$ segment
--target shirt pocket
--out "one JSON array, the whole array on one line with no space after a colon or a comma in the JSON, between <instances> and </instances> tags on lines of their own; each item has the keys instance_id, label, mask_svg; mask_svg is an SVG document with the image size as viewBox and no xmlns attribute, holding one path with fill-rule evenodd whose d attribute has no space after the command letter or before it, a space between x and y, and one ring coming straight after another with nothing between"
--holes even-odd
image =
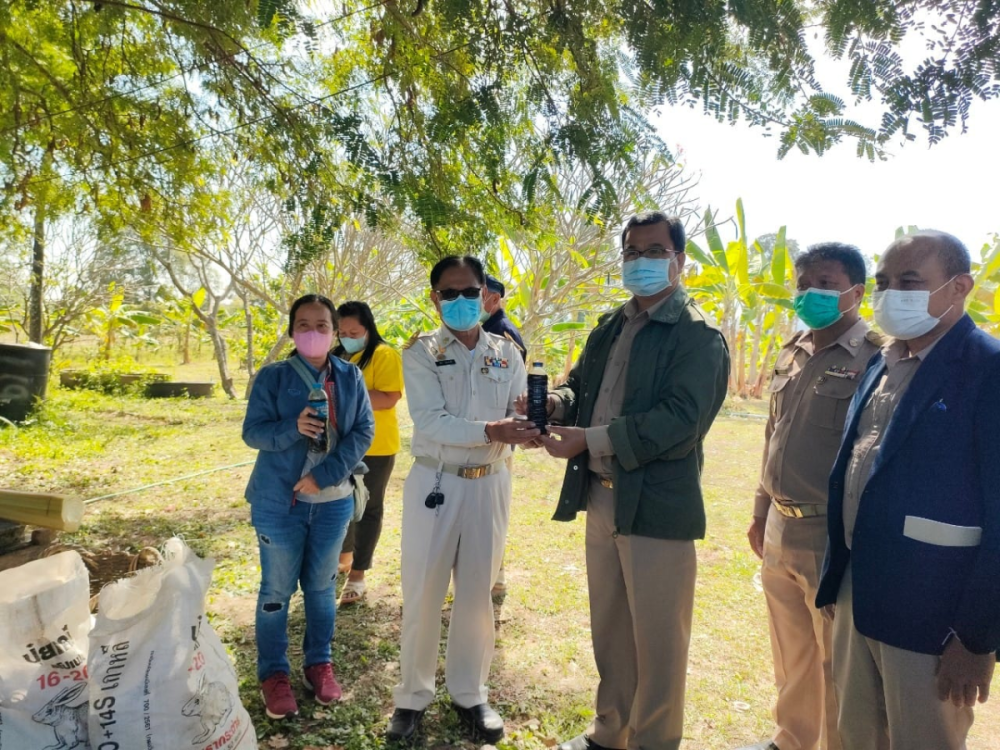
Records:
<instances>
[{"instance_id":1,"label":"shirt pocket","mask_svg":"<svg viewBox=\"0 0 1000 750\"><path fill-rule=\"evenodd\" d=\"M774 374L768 389L770 396L770 412L772 417L776 417L781 411L781 407L785 394L786 387L792 377L788 374Z\"/></svg>"},{"instance_id":2,"label":"shirt pocket","mask_svg":"<svg viewBox=\"0 0 1000 750\"><path fill-rule=\"evenodd\" d=\"M972 547L979 546L982 534L982 528L977 526L965 526L955 525L916 516L906 516L904 522L903 535L908 538L931 545L947 547Z\"/></svg>"},{"instance_id":3,"label":"shirt pocket","mask_svg":"<svg viewBox=\"0 0 1000 750\"><path fill-rule=\"evenodd\" d=\"M812 425L834 431L839 434L843 431L844 424L851 399L857 390L858 382L853 380L824 376L826 380L822 382L817 382L812 388L812 392L806 395L807 405L807 420Z\"/></svg>"},{"instance_id":4,"label":"shirt pocket","mask_svg":"<svg viewBox=\"0 0 1000 750\"><path fill-rule=\"evenodd\" d=\"M498 368L488 367L481 380L484 401L493 409L502 409L505 415L509 401L512 377L510 368Z\"/></svg>"}]
</instances>

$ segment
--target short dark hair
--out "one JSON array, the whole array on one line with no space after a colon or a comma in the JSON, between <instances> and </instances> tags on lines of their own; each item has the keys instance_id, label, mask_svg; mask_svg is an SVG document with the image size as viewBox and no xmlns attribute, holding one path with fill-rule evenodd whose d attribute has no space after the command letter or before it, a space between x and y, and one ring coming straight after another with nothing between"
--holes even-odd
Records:
<instances>
[{"instance_id":1,"label":"short dark hair","mask_svg":"<svg viewBox=\"0 0 1000 750\"><path fill-rule=\"evenodd\" d=\"M321 304L328 308L331 314L331 320L335 326L337 322L337 314L336 309L332 301L323 295L312 293L300 297L293 302L289 312L288 335L292 336L294 329L294 324L297 311L302 305L316 303Z\"/></svg>"},{"instance_id":2,"label":"short dark hair","mask_svg":"<svg viewBox=\"0 0 1000 750\"><path fill-rule=\"evenodd\" d=\"M385 341L379 331L372 311L369 305L362 301L347 301L337 307L338 319L351 318L357 318L360 325L366 329L367 334L367 342L357 366L363 371L370 362L377 347ZM347 352L339 342L333 351L334 356L342 357Z\"/></svg>"},{"instance_id":3,"label":"short dark hair","mask_svg":"<svg viewBox=\"0 0 1000 750\"><path fill-rule=\"evenodd\" d=\"M630 229L641 226L651 226L662 223L666 224L673 247L679 254L685 252L686 244L686 238L684 226L679 217L675 216L669 216L660 210L649 210L633 214L627 219L621 234L621 246L624 251L626 236Z\"/></svg>"},{"instance_id":4,"label":"short dark hair","mask_svg":"<svg viewBox=\"0 0 1000 750\"><path fill-rule=\"evenodd\" d=\"M867 263L859 248L850 244L838 242L824 242L812 245L794 259L794 268L799 271L819 261L833 261L838 263L842 266L852 285L865 284L867 277Z\"/></svg>"},{"instance_id":5,"label":"short dark hair","mask_svg":"<svg viewBox=\"0 0 1000 750\"><path fill-rule=\"evenodd\" d=\"M922 230L905 236L892 245L910 238L919 239L927 239L933 241L936 252L948 277L952 278L959 275L971 273L971 256L965 245L955 236L939 230Z\"/></svg>"},{"instance_id":6,"label":"short dark hair","mask_svg":"<svg viewBox=\"0 0 1000 750\"><path fill-rule=\"evenodd\" d=\"M470 267L481 286L486 285L486 280L484 268L482 263L479 259L469 255L461 256L449 255L442 258L435 264L430 273L430 284L432 289L436 287L441 277L446 270L456 267Z\"/></svg>"}]
</instances>

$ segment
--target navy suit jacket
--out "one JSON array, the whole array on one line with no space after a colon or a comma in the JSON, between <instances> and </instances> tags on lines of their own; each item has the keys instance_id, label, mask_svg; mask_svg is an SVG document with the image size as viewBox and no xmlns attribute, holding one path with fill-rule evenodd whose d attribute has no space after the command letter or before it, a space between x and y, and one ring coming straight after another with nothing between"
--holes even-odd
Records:
<instances>
[{"instance_id":1,"label":"navy suit jacket","mask_svg":"<svg viewBox=\"0 0 1000 750\"><path fill-rule=\"evenodd\" d=\"M827 554L816 603L818 607L835 602L846 567L850 561L853 586L854 625L861 634L900 649L940 655L952 629L969 650L981 654L1000 648L1000 342L978 329L966 315L939 342L920 365L892 417L861 499L850 550L844 540L843 505L845 478L862 411L887 368L881 352L872 359L849 409L842 444L830 478Z\"/></svg>"}]
</instances>

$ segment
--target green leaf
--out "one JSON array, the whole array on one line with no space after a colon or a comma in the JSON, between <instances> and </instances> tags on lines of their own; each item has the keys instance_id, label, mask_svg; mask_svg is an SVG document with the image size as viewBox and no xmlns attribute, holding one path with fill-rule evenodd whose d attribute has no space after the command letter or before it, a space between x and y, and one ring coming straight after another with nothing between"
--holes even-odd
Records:
<instances>
[{"instance_id":1,"label":"green leaf","mask_svg":"<svg viewBox=\"0 0 1000 750\"><path fill-rule=\"evenodd\" d=\"M738 198L736 202L736 210L739 233L739 239L744 245L748 245L745 224L745 216L742 198Z\"/></svg>"},{"instance_id":2,"label":"green leaf","mask_svg":"<svg viewBox=\"0 0 1000 750\"><path fill-rule=\"evenodd\" d=\"M727 265L730 269L735 268L737 280L741 284L749 284L748 252L746 245L740 241L731 241L728 246L726 252Z\"/></svg>"},{"instance_id":3,"label":"green leaf","mask_svg":"<svg viewBox=\"0 0 1000 750\"><path fill-rule=\"evenodd\" d=\"M768 298L772 301L792 299L792 292L786 286L767 282L757 285L758 292Z\"/></svg>"},{"instance_id":4,"label":"green leaf","mask_svg":"<svg viewBox=\"0 0 1000 750\"><path fill-rule=\"evenodd\" d=\"M714 266L715 262L713 258L705 253L693 240L688 240L685 249L685 253L703 266Z\"/></svg>"},{"instance_id":5,"label":"green leaf","mask_svg":"<svg viewBox=\"0 0 1000 750\"><path fill-rule=\"evenodd\" d=\"M205 300L207 294L207 290L203 287L201 287L192 295L191 300L193 304L196 308L201 308Z\"/></svg>"},{"instance_id":6,"label":"green leaf","mask_svg":"<svg viewBox=\"0 0 1000 750\"><path fill-rule=\"evenodd\" d=\"M160 318L151 314L142 312L136 312L128 315L128 320L136 324L149 325L156 325L162 322Z\"/></svg>"},{"instance_id":7,"label":"green leaf","mask_svg":"<svg viewBox=\"0 0 1000 750\"><path fill-rule=\"evenodd\" d=\"M715 223L710 209L706 211L706 228L705 232L707 241L710 249L716 260L715 265L720 266L727 274L730 267L726 257L726 251Z\"/></svg>"},{"instance_id":8,"label":"green leaf","mask_svg":"<svg viewBox=\"0 0 1000 750\"><path fill-rule=\"evenodd\" d=\"M555 333L566 331L581 330L587 330L589 326L585 323L572 321L573 322L565 322L553 324L550 330Z\"/></svg>"},{"instance_id":9,"label":"green leaf","mask_svg":"<svg viewBox=\"0 0 1000 750\"><path fill-rule=\"evenodd\" d=\"M775 241L771 262L771 275L775 284L784 285L787 265L788 255L786 240L786 226L782 225L779 229Z\"/></svg>"},{"instance_id":10,"label":"green leaf","mask_svg":"<svg viewBox=\"0 0 1000 750\"><path fill-rule=\"evenodd\" d=\"M976 275L976 282L980 283L983 281L991 279L1000 269L1000 239L994 243L993 249L983 259L980 270Z\"/></svg>"}]
</instances>

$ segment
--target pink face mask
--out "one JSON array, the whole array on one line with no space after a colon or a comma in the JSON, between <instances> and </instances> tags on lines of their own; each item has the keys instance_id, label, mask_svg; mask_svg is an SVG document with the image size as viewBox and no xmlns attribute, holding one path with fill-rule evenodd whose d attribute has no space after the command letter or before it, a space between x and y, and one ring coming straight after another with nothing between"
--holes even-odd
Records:
<instances>
[{"instance_id":1,"label":"pink face mask","mask_svg":"<svg viewBox=\"0 0 1000 750\"><path fill-rule=\"evenodd\" d=\"M321 357L327 354L330 350L332 345L333 335L332 331L325 333L318 331L296 331L292 337L297 351L306 357L315 358Z\"/></svg>"}]
</instances>

